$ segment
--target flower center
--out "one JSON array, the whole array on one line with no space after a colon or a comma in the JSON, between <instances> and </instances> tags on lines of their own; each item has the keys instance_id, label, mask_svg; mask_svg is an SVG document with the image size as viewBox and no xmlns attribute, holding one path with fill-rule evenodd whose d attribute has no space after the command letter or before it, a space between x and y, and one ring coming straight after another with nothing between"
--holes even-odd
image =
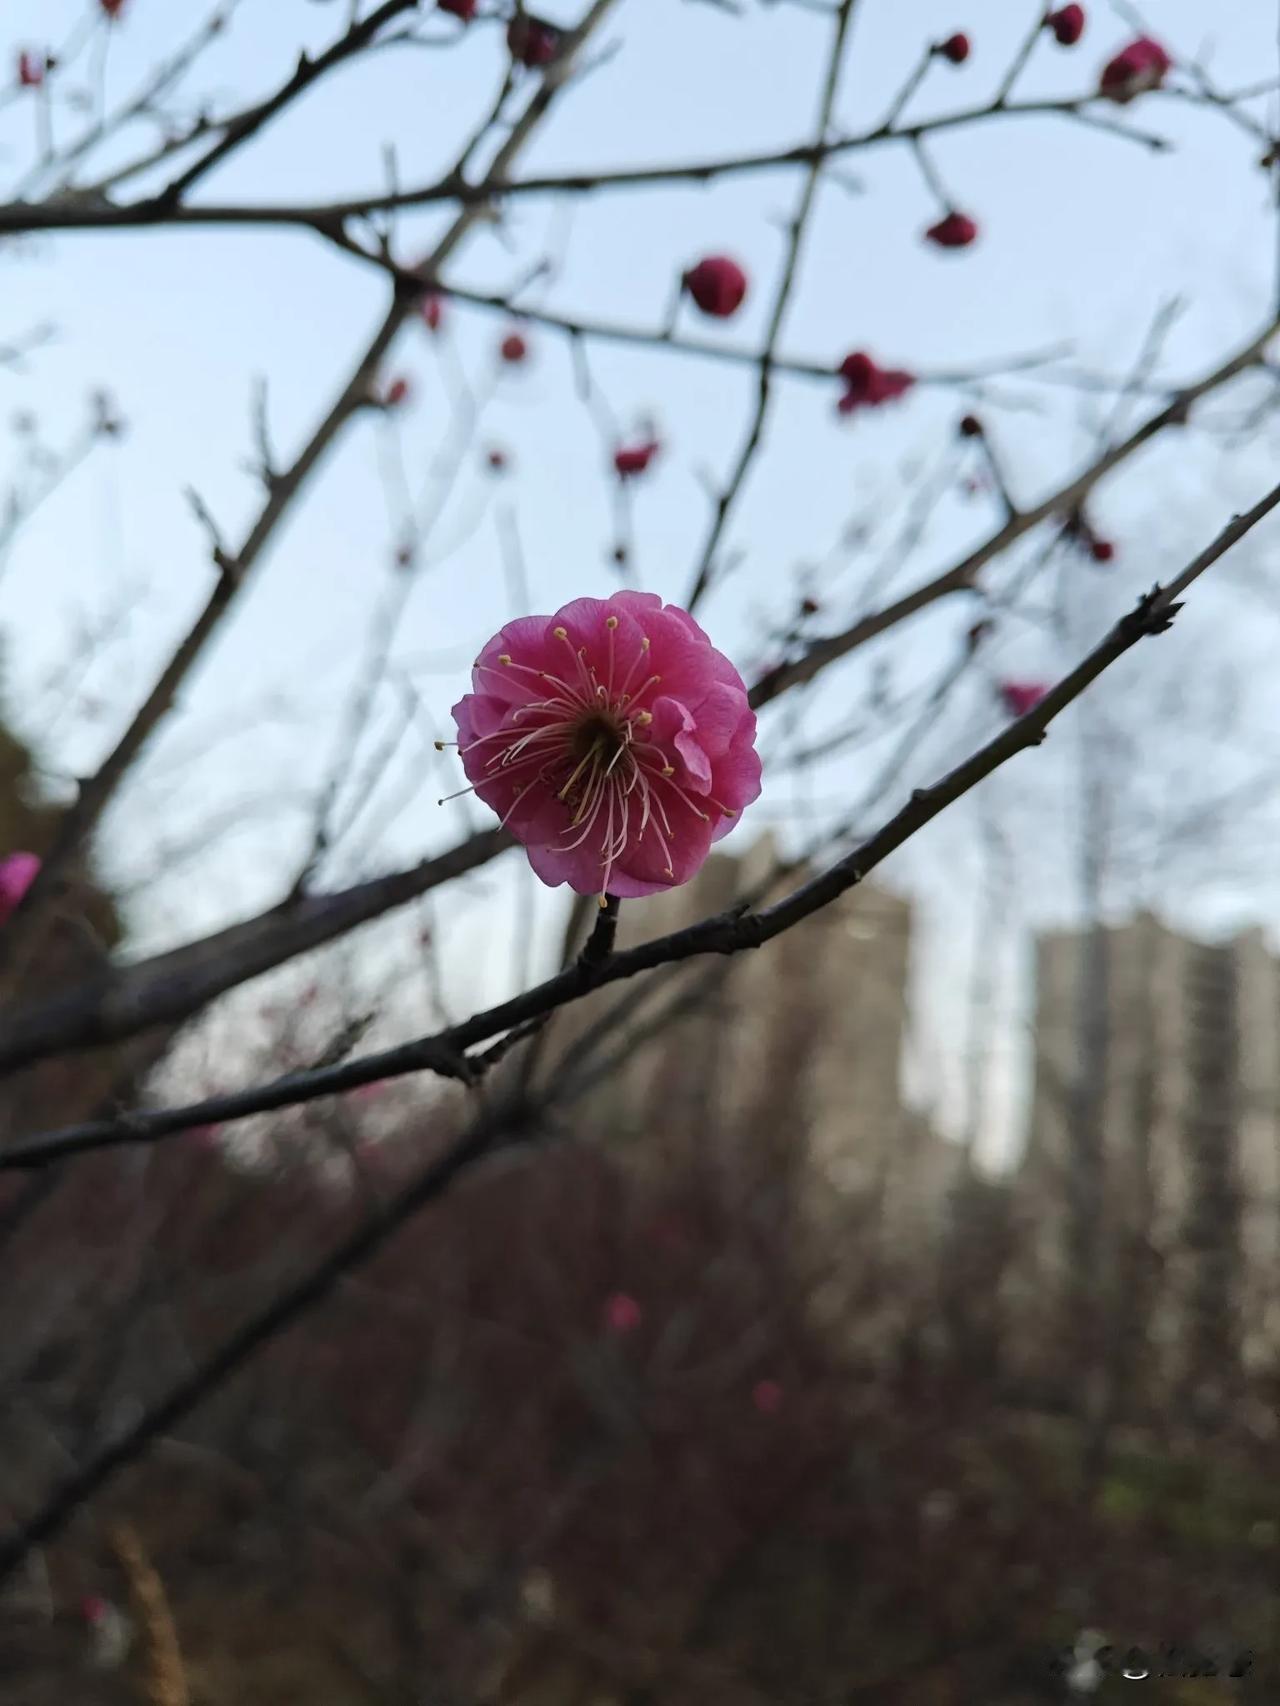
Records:
<instances>
[{"instance_id":1,"label":"flower center","mask_svg":"<svg viewBox=\"0 0 1280 1706\"><path fill-rule=\"evenodd\" d=\"M575 729L570 745L571 756L575 762L597 753L607 763L626 742L618 721L604 712L587 715Z\"/></svg>"},{"instance_id":2,"label":"flower center","mask_svg":"<svg viewBox=\"0 0 1280 1706\"><path fill-rule=\"evenodd\" d=\"M617 719L603 711L593 711L584 717L573 729L566 744L566 761L571 765L568 777L559 790L559 797L569 805L575 825L593 802L597 802L618 764L628 743L627 734Z\"/></svg>"}]
</instances>

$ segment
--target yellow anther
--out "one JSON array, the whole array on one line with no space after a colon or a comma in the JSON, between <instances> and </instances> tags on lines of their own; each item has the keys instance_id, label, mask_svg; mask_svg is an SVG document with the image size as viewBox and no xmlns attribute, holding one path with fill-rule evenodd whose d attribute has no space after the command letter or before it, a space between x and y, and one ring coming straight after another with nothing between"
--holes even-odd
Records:
<instances>
[{"instance_id":1,"label":"yellow anther","mask_svg":"<svg viewBox=\"0 0 1280 1706\"><path fill-rule=\"evenodd\" d=\"M638 714L634 720L643 726L648 726L653 720L652 713L648 711L643 711Z\"/></svg>"},{"instance_id":2,"label":"yellow anther","mask_svg":"<svg viewBox=\"0 0 1280 1706\"><path fill-rule=\"evenodd\" d=\"M646 651L650 649L650 640L648 636L644 636L641 642L642 650Z\"/></svg>"},{"instance_id":3,"label":"yellow anther","mask_svg":"<svg viewBox=\"0 0 1280 1706\"><path fill-rule=\"evenodd\" d=\"M557 626L553 631L556 638L567 639L567 630L562 626Z\"/></svg>"},{"instance_id":4,"label":"yellow anther","mask_svg":"<svg viewBox=\"0 0 1280 1706\"><path fill-rule=\"evenodd\" d=\"M505 666L510 666L512 662L511 654L500 654L498 661Z\"/></svg>"},{"instance_id":5,"label":"yellow anther","mask_svg":"<svg viewBox=\"0 0 1280 1706\"><path fill-rule=\"evenodd\" d=\"M607 628L611 629L616 629L619 624L619 619L614 615L610 615L607 619L606 624Z\"/></svg>"},{"instance_id":6,"label":"yellow anther","mask_svg":"<svg viewBox=\"0 0 1280 1706\"><path fill-rule=\"evenodd\" d=\"M661 775L669 777L675 773L674 767L670 765L666 765L662 770Z\"/></svg>"},{"instance_id":7,"label":"yellow anther","mask_svg":"<svg viewBox=\"0 0 1280 1706\"><path fill-rule=\"evenodd\" d=\"M433 742L436 752L442 752L445 750L445 742L437 739Z\"/></svg>"}]
</instances>

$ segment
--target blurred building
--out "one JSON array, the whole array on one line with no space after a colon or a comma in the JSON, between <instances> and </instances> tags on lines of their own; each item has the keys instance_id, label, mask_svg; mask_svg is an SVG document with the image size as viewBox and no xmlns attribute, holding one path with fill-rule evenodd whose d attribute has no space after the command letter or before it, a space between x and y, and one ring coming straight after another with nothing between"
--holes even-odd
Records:
<instances>
[{"instance_id":1,"label":"blurred building","mask_svg":"<svg viewBox=\"0 0 1280 1706\"><path fill-rule=\"evenodd\" d=\"M576 1121L612 1143L633 1143L641 1165L659 1167L671 1149L694 1146L754 1214L771 1197L778 1211L859 1234L849 1253L918 1274L946 1202L959 1153L902 1104L900 1073L906 1028L912 904L882 887L866 882L761 949L729 957L707 956L634 984L616 986L562 1014L556 1038L561 1050L611 1013L627 1015L606 1046L615 1063L576 1108ZM764 837L741 858L713 853L695 880L677 890L623 905L618 941L623 948L688 926L766 888L779 855L771 837ZM688 1005L669 1025L655 1026L654 1017L680 1001ZM768 892L785 893L803 878L793 871ZM650 998L636 1006L642 986Z\"/></svg>"},{"instance_id":2,"label":"blurred building","mask_svg":"<svg viewBox=\"0 0 1280 1706\"><path fill-rule=\"evenodd\" d=\"M1027 1146L1014 1191L1020 1255L1011 1279L1016 1306L1062 1333L1094 1335L1094 1367L1119 1360L1133 1393L1174 1383L1192 1402L1214 1407L1227 1400L1237 1371L1273 1364L1280 1334L1280 968L1256 928L1223 943L1196 942L1145 912L1123 926L1043 935L1036 944L1035 1086Z\"/></svg>"}]
</instances>

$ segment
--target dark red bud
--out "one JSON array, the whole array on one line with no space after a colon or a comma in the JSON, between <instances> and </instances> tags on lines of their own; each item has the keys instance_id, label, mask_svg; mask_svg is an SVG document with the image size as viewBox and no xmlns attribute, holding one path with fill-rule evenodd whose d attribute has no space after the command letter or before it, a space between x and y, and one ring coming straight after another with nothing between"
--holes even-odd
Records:
<instances>
[{"instance_id":1,"label":"dark red bud","mask_svg":"<svg viewBox=\"0 0 1280 1706\"><path fill-rule=\"evenodd\" d=\"M526 13L512 18L507 31L507 46L513 60L529 68L541 68L550 64L558 54L563 33L553 24Z\"/></svg>"},{"instance_id":2,"label":"dark red bud","mask_svg":"<svg viewBox=\"0 0 1280 1706\"><path fill-rule=\"evenodd\" d=\"M714 317L727 318L736 312L745 298L748 286L746 274L742 267L730 257L717 255L705 257L683 275L683 284L700 310Z\"/></svg>"},{"instance_id":3,"label":"dark red bud","mask_svg":"<svg viewBox=\"0 0 1280 1706\"><path fill-rule=\"evenodd\" d=\"M1086 15L1083 6L1076 4L1068 4L1048 14L1045 19L1045 26L1050 29L1059 45L1070 47L1078 43L1084 32L1086 21Z\"/></svg>"},{"instance_id":4,"label":"dark red bud","mask_svg":"<svg viewBox=\"0 0 1280 1706\"><path fill-rule=\"evenodd\" d=\"M952 211L925 232L926 238L939 247L950 249L964 248L973 243L978 235L978 226L972 218L959 212Z\"/></svg>"}]
</instances>

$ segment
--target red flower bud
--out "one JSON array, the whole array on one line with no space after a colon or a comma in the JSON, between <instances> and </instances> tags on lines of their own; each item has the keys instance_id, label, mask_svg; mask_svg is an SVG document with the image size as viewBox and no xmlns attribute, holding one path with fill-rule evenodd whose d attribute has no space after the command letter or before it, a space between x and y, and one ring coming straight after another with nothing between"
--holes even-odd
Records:
<instances>
[{"instance_id":1,"label":"red flower bud","mask_svg":"<svg viewBox=\"0 0 1280 1706\"><path fill-rule=\"evenodd\" d=\"M752 1401L757 1411L767 1415L776 1414L782 1406L784 1392L780 1383L771 1379L763 1379L756 1383L752 1391Z\"/></svg>"},{"instance_id":2,"label":"red flower bud","mask_svg":"<svg viewBox=\"0 0 1280 1706\"><path fill-rule=\"evenodd\" d=\"M119 17L123 11L125 0L99 0L101 10L108 18L113 20Z\"/></svg>"},{"instance_id":3,"label":"red flower bud","mask_svg":"<svg viewBox=\"0 0 1280 1706\"><path fill-rule=\"evenodd\" d=\"M390 383L385 394L384 401L387 407L398 407L406 402L410 394L410 383L404 376L398 376Z\"/></svg>"},{"instance_id":4,"label":"red flower bud","mask_svg":"<svg viewBox=\"0 0 1280 1706\"><path fill-rule=\"evenodd\" d=\"M540 68L549 65L558 55L563 32L555 25L526 13L513 18L508 27L506 39L509 51L513 60L530 68Z\"/></svg>"},{"instance_id":5,"label":"red flower bud","mask_svg":"<svg viewBox=\"0 0 1280 1706\"><path fill-rule=\"evenodd\" d=\"M1114 543L1108 540L1096 538L1091 541L1090 552L1093 559L1100 563L1107 563L1113 560L1116 549Z\"/></svg>"},{"instance_id":6,"label":"red flower bud","mask_svg":"<svg viewBox=\"0 0 1280 1706\"><path fill-rule=\"evenodd\" d=\"M925 232L926 238L937 246L950 249L966 247L973 243L978 234L978 227L973 218L953 210Z\"/></svg>"},{"instance_id":7,"label":"red flower bud","mask_svg":"<svg viewBox=\"0 0 1280 1706\"><path fill-rule=\"evenodd\" d=\"M902 396L915 385L915 377L905 370L883 369L865 352L857 351L845 357L837 372L847 385L836 406L841 414L848 414L860 407L874 407Z\"/></svg>"},{"instance_id":8,"label":"red flower bud","mask_svg":"<svg viewBox=\"0 0 1280 1706\"><path fill-rule=\"evenodd\" d=\"M967 414L961 418L957 429L962 437L973 438L983 436L983 427L981 421L974 414Z\"/></svg>"},{"instance_id":9,"label":"red flower bud","mask_svg":"<svg viewBox=\"0 0 1280 1706\"><path fill-rule=\"evenodd\" d=\"M645 473L661 447L657 440L651 440L632 447L620 447L614 454L614 468L620 479L626 479Z\"/></svg>"},{"instance_id":10,"label":"red flower bud","mask_svg":"<svg viewBox=\"0 0 1280 1706\"><path fill-rule=\"evenodd\" d=\"M43 83L46 69L46 60L43 53L24 50L18 56L18 82L21 87L30 88L38 87Z\"/></svg>"},{"instance_id":11,"label":"red flower bud","mask_svg":"<svg viewBox=\"0 0 1280 1706\"><path fill-rule=\"evenodd\" d=\"M453 15L465 23L471 22L475 17L477 0L437 0L438 10Z\"/></svg>"},{"instance_id":12,"label":"red flower bud","mask_svg":"<svg viewBox=\"0 0 1280 1706\"><path fill-rule=\"evenodd\" d=\"M1085 29L1086 15L1083 6L1076 4L1068 4L1046 15L1045 26L1050 29L1059 45L1070 47L1079 42Z\"/></svg>"},{"instance_id":13,"label":"red flower bud","mask_svg":"<svg viewBox=\"0 0 1280 1706\"><path fill-rule=\"evenodd\" d=\"M616 1293L608 1297L605 1308L605 1322L608 1332L617 1335L623 1335L631 1332L640 1326L643 1316L642 1308L634 1298L624 1293Z\"/></svg>"},{"instance_id":14,"label":"red flower bud","mask_svg":"<svg viewBox=\"0 0 1280 1706\"><path fill-rule=\"evenodd\" d=\"M962 32L956 32L938 45L935 51L954 65L961 65L968 59L971 49L970 37Z\"/></svg>"},{"instance_id":15,"label":"red flower bud","mask_svg":"<svg viewBox=\"0 0 1280 1706\"><path fill-rule=\"evenodd\" d=\"M487 453L486 461L489 470L495 473L500 473L505 471L508 465L508 458L506 452L501 447L491 447Z\"/></svg>"},{"instance_id":16,"label":"red flower bud","mask_svg":"<svg viewBox=\"0 0 1280 1706\"><path fill-rule=\"evenodd\" d=\"M1172 59L1163 47L1153 39L1143 37L1136 40L1118 54L1105 66L1100 78L1100 94L1119 104L1125 104L1143 93L1159 88L1172 65Z\"/></svg>"},{"instance_id":17,"label":"red flower bud","mask_svg":"<svg viewBox=\"0 0 1280 1706\"><path fill-rule=\"evenodd\" d=\"M526 359L528 352L527 342L523 335L516 331L511 331L503 339L500 346L501 360L510 364L520 364Z\"/></svg>"},{"instance_id":18,"label":"red flower bud","mask_svg":"<svg viewBox=\"0 0 1280 1706\"><path fill-rule=\"evenodd\" d=\"M717 255L705 257L683 275L683 285L701 311L714 317L727 318L736 312L745 298L748 286L746 274L740 265L729 257Z\"/></svg>"},{"instance_id":19,"label":"red flower bud","mask_svg":"<svg viewBox=\"0 0 1280 1706\"><path fill-rule=\"evenodd\" d=\"M810 596L806 596L801 599L800 608L802 615L809 616L817 614L821 608L819 602Z\"/></svg>"},{"instance_id":20,"label":"red flower bud","mask_svg":"<svg viewBox=\"0 0 1280 1706\"><path fill-rule=\"evenodd\" d=\"M1043 700L1049 688L1040 682L1006 681L999 684L999 693L1004 707L1010 716L1018 718L1027 714Z\"/></svg>"},{"instance_id":21,"label":"red flower bud","mask_svg":"<svg viewBox=\"0 0 1280 1706\"><path fill-rule=\"evenodd\" d=\"M428 330L434 333L440 330L444 312L443 297L440 292L432 291L424 297L420 306L420 314Z\"/></svg>"}]
</instances>

